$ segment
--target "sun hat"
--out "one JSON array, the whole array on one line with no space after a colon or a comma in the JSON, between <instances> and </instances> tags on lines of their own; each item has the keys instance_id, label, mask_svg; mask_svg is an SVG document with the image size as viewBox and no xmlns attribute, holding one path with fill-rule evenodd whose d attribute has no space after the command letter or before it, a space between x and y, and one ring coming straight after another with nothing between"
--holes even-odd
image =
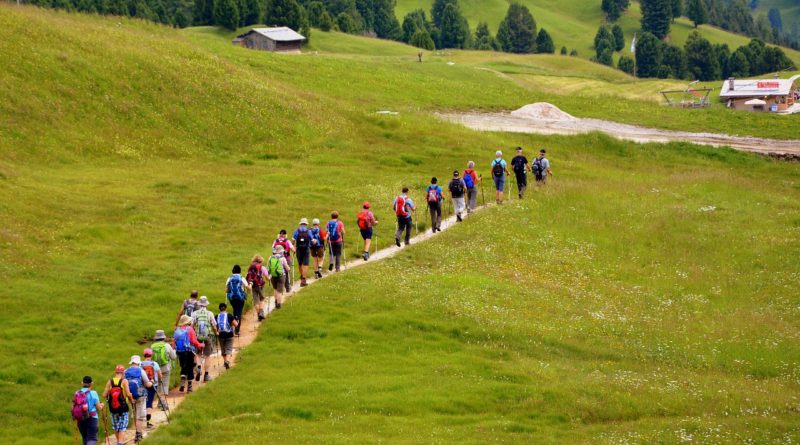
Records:
<instances>
[{"instance_id":1,"label":"sun hat","mask_svg":"<svg viewBox=\"0 0 800 445\"><path fill-rule=\"evenodd\" d=\"M190 316L184 314L180 317L178 325L181 326L185 325L190 324L192 320Z\"/></svg>"},{"instance_id":2,"label":"sun hat","mask_svg":"<svg viewBox=\"0 0 800 445\"><path fill-rule=\"evenodd\" d=\"M123 365L119 364L120 365L116 365L115 369L115 373L122 373L125 371L125 367Z\"/></svg>"},{"instance_id":3,"label":"sun hat","mask_svg":"<svg viewBox=\"0 0 800 445\"><path fill-rule=\"evenodd\" d=\"M202 296L198 301L198 305L203 307L207 307L209 303L208 299L206 296Z\"/></svg>"},{"instance_id":4,"label":"sun hat","mask_svg":"<svg viewBox=\"0 0 800 445\"><path fill-rule=\"evenodd\" d=\"M129 363L132 364L139 364L141 363L141 359L139 355L132 355Z\"/></svg>"},{"instance_id":5,"label":"sun hat","mask_svg":"<svg viewBox=\"0 0 800 445\"><path fill-rule=\"evenodd\" d=\"M303 225L308 225L308 219L306 218L301 218L300 223L298 224Z\"/></svg>"},{"instance_id":6,"label":"sun hat","mask_svg":"<svg viewBox=\"0 0 800 445\"><path fill-rule=\"evenodd\" d=\"M314 225L318 225L320 224L320 220L318 218L314 218L312 221L313 226Z\"/></svg>"},{"instance_id":7,"label":"sun hat","mask_svg":"<svg viewBox=\"0 0 800 445\"><path fill-rule=\"evenodd\" d=\"M498 150L497 150L495 154L497 158L498 157L501 157L502 155L502 151Z\"/></svg>"},{"instance_id":8,"label":"sun hat","mask_svg":"<svg viewBox=\"0 0 800 445\"><path fill-rule=\"evenodd\" d=\"M371 206L369 202L367 201L366 200L363 204L363 208L365 209L369 209Z\"/></svg>"},{"instance_id":9,"label":"sun hat","mask_svg":"<svg viewBox=\"0 0 800 445\"><path fill-rule=\"evenodd\" d=\"M278 247L276 246L277 247L273 247L272 252L273 255L278 253Z\"/></svg>"},{"instance_id":10,"label":"sun hat","mask_svg":"<svg viewBox=\"0 0 800 445\"><path fill-rule=\"evenodd\" d=\"M143 352L144 357L151 357L153 356L153 352L152 349L148 348L145 348Z\"/></svg>"},{"instance_id":11,"label":"sun hat","mask_svg":"<svg viewBox=\"0 0 800 445\"><path fill-rule=\"evenodd\" d=\"M154 339L155 341L164 340L166 339L166 336L164 330L156 330L155 333Z\"/></svg>"},{"instance_id":12,"label":"sun hat","mask_svg":"<svg viewBox=\"0 0 800 445\"><path fill-rule=\"evenodd\" d=\"M285 251L283 246L279 245L277 246L276 246L274 250L276 254L283 254L284 252Z\"/></svg>"}]
</instances>

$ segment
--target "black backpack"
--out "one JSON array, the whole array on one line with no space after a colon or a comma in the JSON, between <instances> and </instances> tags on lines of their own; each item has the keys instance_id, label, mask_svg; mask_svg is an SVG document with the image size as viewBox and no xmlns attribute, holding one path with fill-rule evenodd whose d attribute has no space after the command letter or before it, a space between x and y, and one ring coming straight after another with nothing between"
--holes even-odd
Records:
<instances>
[{"instance_id":1,"label":"black backpack","mask_svg":"<svg viewBox=\"0 0 800 445\"><path fill-rule=\"evenodd\" d=\"M302 231L298 229L297 234L297 247L300 248L305 249L310 247L311 241L312 236L309 230Z\"/></svg>"},{"instance_id":2,"label":"black backpack","mask_svg":"<svg viewBox=\"0 0 800 445\"><path fill-rule=\"evenodd\" d=\"M493 176L499 178L503 176L504 172L503 165L502 167L502 163L503 162L495 160L492 168L492 172Z\"/></svg>"},{"instance_id":3,"label":"black backpack","mask_svg":"<svg viewBox=\"0 0 800 445\"><path fill-rule=\"evenodd\" d=\"M459 179L453 179L449 184L448 188L454 197L459 197L463 196L464 192L464 183Z\"/></svg>"},{"instance_id":4,"label":"black backpack","mask_svg":"<svg viewBox=\"0 0 800 445\"><path fill-rule=\"evenodd\" d=\"M532 165L532 170L533 174L537 177L541 177L543 174L543 166L540 158L537 157L533 162Z\"/></svg>"}]
</instances>

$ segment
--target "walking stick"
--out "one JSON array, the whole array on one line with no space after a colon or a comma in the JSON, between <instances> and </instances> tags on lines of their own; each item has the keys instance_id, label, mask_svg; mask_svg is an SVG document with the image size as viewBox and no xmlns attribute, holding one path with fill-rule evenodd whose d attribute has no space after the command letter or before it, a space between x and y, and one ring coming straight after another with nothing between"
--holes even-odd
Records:
<instances>
[{"instance_id":1,"label":"walking stick","mask_svg":"<svg viewBox=\"0 0 800 445\"><path fill-rule=\"evenodd\" d=\"M165 410L164 410L168 425L170 422L170 409L168 404L166 404L164 400L162 395L157 391L156 394L160 403L165 407Z\"/></svg>"},{"instance_id":2,"label":"walking stick","mask_svg":"<svg viewBox=\"0 0 800 445\"><path fill-rule=\"evenodd\" d=\"M78 439L79 433L78 422L76 421L74 422L75 432L75 445L78 445L79 443L79 437Z\"/></svg>"},{"instance_id":3,"label":"walking stick","mask_svg":"<svg viewBox=\"0 0 800 445\"><path fill-rule=\"evenodd\" d=\"M342 235L342 250L343 260L344 264L343 264L345 271L347 268L347 263L346 246L345 242L344 235Z\"/></svg>"},{"instance_id":4,"label":"walking stick","mask_svg":"<svg viewBox=\"0 0 800 445\"><path fill-rule=\"evenodd\" d=\"M483 185L482 180L482 174L479 178L479 184L481 192L482 204L482 206L485 206L485 198Z\"/></svg>"},{"instance_id":5,"label":"walking stick","mask_svg":"<svg viewBox=\"0 0 800 445\"><path fill-rule=\"evenodd\" d=\"M109 445L109 438L108 429L109 431L108 424L108 419L107 412L105 410L101 411L102 415L101 416L103 420L104 424L105 434L105 438L104 442L108 445Z\"/></svg>"}]
</instances>

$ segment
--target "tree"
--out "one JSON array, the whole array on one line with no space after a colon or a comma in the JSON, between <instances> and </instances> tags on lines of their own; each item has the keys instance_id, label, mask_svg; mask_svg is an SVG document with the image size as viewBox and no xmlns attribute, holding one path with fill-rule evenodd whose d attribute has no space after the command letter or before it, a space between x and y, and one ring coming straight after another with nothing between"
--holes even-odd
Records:
<instances>
[{"instance_id":1,"label":"tree","mask_svg":"<svg viewBox=\"0 0 800 445\"><path fill-rule=\"evenodd\" d=\"M695 30L688 38L684 48L687 56L687 70L695 79L703 81L715 80L721 78L721 72L718 60L711 44L708 40L704 38Z\"/></svg>"},{"instance_id":2,"label":"tree","mask_svg":"<svg viewBox=\"0 0 800 445\"><path fill-rule=\"evenodd\" d=\"M428 50L434 50L435 46L434 42L429 33L423 28L418 28L410 40L410 45L420 48Z\"/></svg>"},{"instance_id":3,"label":"tree","mask_svg":"<svg viewBox=\"0 0 800 445\"><path fill-rule=\"evenodd\" d=\"M675 19L683 15L683 0L671 0L671 14L673 23L674 23Z\"/></svg>"},{"instance_id":4,"label":"tree","mask_svg":"<svg viewBox=\"0 0 800 445\"><path fill-rule=\"evenodd\" d=\"M351 15L350 15L345 12L341 12L336 18L336 22L338 27L341 32L348 33L352 33L357 31L357 27Z\"/></svg>"},{"instance_id":5,"label":"tree","mask_svg":"<svg viewBox=\"0 0 800 445\"><path fill-rule=\"evenodd\" d=\"M243 3L246 4L246 9L240 11L240 22L242 26L247 26L259 23L261 20L262 14L261 5L258 0L244 0Z\"/></svg>"},{"instance_id":6,"label":"tree","mask_svg":"<svg viewBox=\"0 0 800 445\"><path fill-rule=\"evenodd\" d=\"M614 51L618 51L622 50L625 46L625 41L623 31L621 27L616 23L612 28L611 34L612 34L614 45Z\"/></svg>"},{"instance_id":7,"label":"tree","mask_svg":"<svg viewBox=\"0 0 800 445\"><path fill-rule=\"evenodd\" d=\"M377 36L380 38L395 40L400 40L402 37L402 30L394 12L394 0L372 0L373 14L372 13L373 21L372 28Z\"/></svg>"},{"instance_id":8,"label":"tree","mask_svg":"<svg viewBox=\"0 0 800 445\"><path fill-rule=\"evenodd\" d=\"M613 66L613 52L612 48L606 46L602 46L602 48L598 52L597 58L597 62L601 63L601 64L609 66Z\"/></svg>"},{"instance_id":9,"label":"tree","mask_svg":"<svg viewBox=\"0 0 800 445\"><path fill-rule=\"evenodd\" d=\"M319 18L319 27L323 32L328 32L336 27L335 22L327 10L322 12Z\"/></svg>"},{"instance_id":10,"label":"tree","mask_svg":"<svg viewBox=\"0 0 800 445\"><path fill-rule=\"evenodd\" d=\"M487 22L480 22L476 28L473 40L473 48L480 50L497 50L499 47L497 42L490 32Z\"/></svg>"},{"instance_id":11,"label":"tree","mask_svg":"<svg viewBox=\"0 0 800 445\"><path fill-rule=\"evenodd\" d=\"M536 43L536 48L538 53L549 53L551 54L555 52L555 46L553 41L551 37L547 31L543 28L541 28L537 36Z\"/></svg>"},{"instance_id":12,"label":"tree","mask_svg":"<svg viewBox=\"0 0 800 445\"><path fill-rule=\"evenodd\" d=\"M307 38L305 43L310 42L310 26L305 9L295 0L271 0L265 13L265 21L267 25L274 26L285 26L298 31Z\"/></svg>"},{"instance_id":13,"label":"tree","mask_svg":"<svg viewBox=\"0 0 800 445\"><path fill-rule=\"evenodd\" d=\"M402 40L408 43L419 28L428 31L429 37L430 35L431 26L426 17L425 11L421 9L418 9L407 13L403 20L402 27Z\"/></svg>"},{"instance_id":14,"label":"tree","mask_svg":"<svg viewBox=\"0 0 800 445\"><path fill-rule=\"evenodd\" d=\"M634 63L633 59L624 55L619 58L618 65L618 69L629 74L634 75Z\"/></svg>"},{"instance_id":15,"label":"tree","mask_svg":"<svg viewBox=\"0 0 800 445\"><path fill-rule=\"evenodd\" d=\"M608 27L602 24L598 29L598 30L594 38L594 47L597 48L602 40L607 40L605 41L611 42L611 47L614 47L614 38Z\"/></svg>"},{"instance_id":16,"label":"tree","mask_svg":"<svg viewBox=\"0 0 800 445\"><path fill-rule=\"evenodd\" d=\"M439 26L440 34L440 48L464 48L468 47L470 36L469 26L466 19L461 14L455 1L446 5L441 18L441 26Z\"/></svg>"},{"instance_id":17,"label":"tree","mask_svg":"<svg viewBox=\"0 0 800 445\"><path fill-rule=\"evenodd\" d=\"M194 13L193 15L194 19L194 25L204 26L213 24L215 22L214 13L214 0L195 0Z\"/></svg>"},{"instance_id":18,"label":"tree","mask_svg":"<svg viewBox=\"0 0 800 445\"><path fill-rule=\"evenodd\" d=\"M695 29L699 26L708 22L708 12L706 8L705 0L688 0L687 11L687 15L689 19L693 21Z\"/></svg>"},{"instance_id":19,"label":"tree","mask_svg":"<svg viewBox=\"0 0 800 445\"><path fill-rule=\"evenodd\" d=\"M641 21L641 27L644 32L649 32L659 39L662 39L668 35L670 30L671 10L670 0L640 0L642 16Z\"/></svg>"},{"instance_id":20,"label":"tree","mask_svg":"<svg viewBox=\"0 0 800 445\"><path fill-rule=\"evenodd\" d=\"M434 0L431 11L431 19L434 26L441 29L444 11L447 6L452 4L458 7L457 0Z\"/></svg>"},{"instance_id":21,"label":"tree","mask_svg":"<svg viewBox=\"0 0 800 445\"><path fill-rule=\"evenodd\" d=\"M741 47L733 52L729 60L729 76L736 77L746 77L750 76L750 65L747 56Z\"/></svg>"},{"instance_id":22,"label":"tree","mask_svg":"<svg viewBox=\"0 0 800 445\"><path fill-rule=\"evenodd\" d=\"M576 49L572 49L570 52L569 56L574 57L578 57L578 51Z\"/></svg>"},{"instance_id":23,"label":"tree","mask_svg":"<svg viewBox=\"0 0 800 445\"><path fill-rule=\"evenodd\" d=\"M637 67L637 75L640 77L657 77L658 68L661 64L662 60L661 48L662 44L656 36L649 32L646 32L641 35L636 44L635 58Z\"/></svg>"},{"instance_id":24,"label":"tree","mask_svg":"<svg viewBox=\"0 0 800 445\"><path fill-rule=\"evenodd\" d=\"M676 79L684 79L687 74L687 60L685 52L679 47L671 45L665 45L662 49L662 66L667 66L670 70L670 76Z\"/></svg>"},{"instance_id":25,"label":"tree","mask_svg":"<svg viewBox=\"0 0 800 445\"><path fill-rule=\"evenodd\" d=\"M713 47L714 53L717 59L718 63L720 67L720 78L724 79L730 76L730 68L729 68L731 52L727 44L714 44Z\"/></svg>"},{"instance_id":26,"label":"tree","mask_svg":"<svg viewBox=\"0 0 800 445\"><path fill-rule=\"evenodd\" d=\"M213 19L215 24L234 31L238 26L240 20L238 6L234 0L214 0Z\"/></svg>"},{"instance_id":27,"label":"tree","mask_svg":"<svg viewBox=\"0 0 800 445\"><path fill-rule=\"evenodd\" d=\"M530 53L535 51L536 47L535 39L537 35L536 23L528 8L518 3L511 3L505 17L501 23L498 32L497 39L500 44L503 51L517 53Z\"/></svg>"},{"instance_id":28,"label":"tree","mask_svg":"<svg viewBox=\"0 0 800 445\"><path fill-rule=\"evenodd\" d=\"M606 14L606 20L610 22L614 22L618 20L621 16L621 12L616 0L603 0L601 7Z\"/></svg>"},{"instance_id":29,"label":"tree","mask_svg":"<svg viewBox=\"0 0 800 445\"><path fill-rule=\"evenodd\" d=\"M321 1L316 0L305 4L305 8L308 16L309 21L311 25L316 27L320 27L322 13L327 11L324 5Z\"/></svg>"},{"instance_id":30,"label":"tree","mask_svg":"<svg viewBox=\"0 0 800 445\"><path fill-rule=\"evenodd\" d=\"M783 29L782 19L781 14L779 10L775 8L770 8L768 12L768 19L773 29L781 33ZM800 5L800 3L797 4Z\"/></svg>"},{"instance_id":31,"label":"tree","mask_svg":"<svg viewBox=\"0 0 800 445\"><path fill-rule=\"evenodd\" d=\"M567 50L566 46L562 46L561 51L560 49L560 54L562 55L566 55L568 54L568 50Z\"/></svg>"}]
</instances>

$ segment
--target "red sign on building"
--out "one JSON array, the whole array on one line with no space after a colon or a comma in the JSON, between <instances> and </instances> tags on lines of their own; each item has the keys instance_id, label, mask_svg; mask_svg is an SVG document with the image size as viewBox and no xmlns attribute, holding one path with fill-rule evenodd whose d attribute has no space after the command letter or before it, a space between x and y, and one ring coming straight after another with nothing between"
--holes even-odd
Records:
<instances>
[{"instance_id":1,"label":"red sign on building","mask_svg":"<svg viewBox=\"0 0 800 445\"><path fill-rule=\"evenodd\" d=\"M757 88L762 89L776 89L780 88L780 82L776 82L772 81L772 82L765 81L763 82L757 82Z\"/></svg>"}]
</instances>

